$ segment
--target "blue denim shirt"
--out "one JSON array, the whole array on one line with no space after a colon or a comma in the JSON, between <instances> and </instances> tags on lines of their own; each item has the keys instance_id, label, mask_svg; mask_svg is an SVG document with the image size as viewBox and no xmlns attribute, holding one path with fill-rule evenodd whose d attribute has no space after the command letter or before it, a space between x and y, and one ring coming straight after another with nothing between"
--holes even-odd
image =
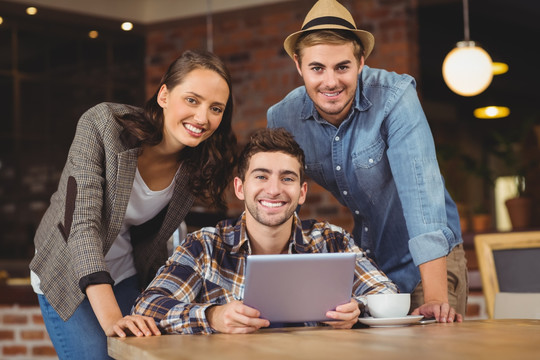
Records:
<instances>
[{"instance_id":1,"label":"blue denim shirt","mask_svg":"<svg viewBox=\"0 0 540 360\"><path fill-rule=\"evenodd\" d=\"M402 75L364 66L358 80L358 85L352 110L338 128L320 117L303 86L292 91L280 102L271 107L267 112L268 128L282 127L291 132L306 154L306 172L313 180L333 194L339 202L351 210L355 224L353 232L355 242L369 254L387 275L397 284L402 292L412 292L421 279L417 265L445 256L462 241L457 208L446 189L438 166L432 134L417 95L415 79L408 75Z\"/></svg>"}]
</instances>

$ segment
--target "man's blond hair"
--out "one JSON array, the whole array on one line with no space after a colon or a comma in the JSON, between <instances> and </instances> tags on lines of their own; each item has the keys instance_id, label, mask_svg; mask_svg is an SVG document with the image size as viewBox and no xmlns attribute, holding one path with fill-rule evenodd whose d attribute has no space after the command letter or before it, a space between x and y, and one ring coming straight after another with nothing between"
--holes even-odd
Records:
<instances>
[{"instance_id":1,"label":"man's blond hair","mask_svg":"<svg viewBox=\"0 0 540 360\"><path fill-rule=\"evenodd\" d=\"M352 33L346 30L315 30L302 35L297 41L295 47L295 53L298 57L298 60L301 64L302 55L302 51L306 48L321 44L342 45L352 43L354 55L358 62L361 62L361 59L364 54L364 49L360 40Z\"/></svg>"}]
</instances>

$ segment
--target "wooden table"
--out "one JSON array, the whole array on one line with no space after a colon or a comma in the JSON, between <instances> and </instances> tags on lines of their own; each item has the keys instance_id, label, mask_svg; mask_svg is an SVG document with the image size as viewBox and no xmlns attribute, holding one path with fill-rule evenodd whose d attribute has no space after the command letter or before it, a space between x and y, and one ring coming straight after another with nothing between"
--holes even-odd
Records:
<instances>
[{"instance_id":1,"label":"wooden table","mask_svg":"<svg viewBox=\"0 0 540 360\"><path fill-rule=\"evenodd\" d=\"M215 334L211 335L164 335L156 337L138 338L108 338L108 352L114 359L139 360L175 359L218 360L312 359L397 359L401 360L442 359L462 360L467 359L506 359L540 359L540 320L477 320L460 323L445 324L412 325L403 327L367 328L348 330L333 330L325 327L313 328L264 329L253 334L241 335Z\"/></svg>"}]
</instances>

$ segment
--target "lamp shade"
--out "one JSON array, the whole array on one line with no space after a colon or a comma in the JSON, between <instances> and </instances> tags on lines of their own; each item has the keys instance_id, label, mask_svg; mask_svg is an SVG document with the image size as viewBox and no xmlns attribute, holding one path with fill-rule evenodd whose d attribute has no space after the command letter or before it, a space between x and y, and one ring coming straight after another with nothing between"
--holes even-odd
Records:
<instances>
[{"instance_id":1,"label":"lamp shade","mask_svg":"<svg viewBox=\"0 0 540 360\"><path fill-rule=\"evenodd\" d=\"M462 96L472 96L477 95L484 91L490 84L493 76L492 59L486 51L471 41L462 41L457 43L456 47L448 53L443 63L442 71L445 82L452 91Z\"/></svg>"}]
</instances>

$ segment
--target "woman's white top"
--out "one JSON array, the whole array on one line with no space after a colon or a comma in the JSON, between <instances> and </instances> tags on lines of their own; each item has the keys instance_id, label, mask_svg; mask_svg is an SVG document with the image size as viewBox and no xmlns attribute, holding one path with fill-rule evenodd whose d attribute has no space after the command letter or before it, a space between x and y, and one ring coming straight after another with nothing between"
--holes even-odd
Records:
<instances>
[{"instance_id":1,"label":"woman's white top","mask_svg":"<svg viewBox=\"0 0 540 360\"><path fill-rule=\"evenodd\" d=\"M144 181L137 167L132 190L120 232L105 257L106 263L112 278L116 285L123 280L136 274L133 256L130 233L129 228L133 226L142 224L154 218L170 201L172 197L175 185L176 175L168 187L162 190L156 191L151 190ZM40 288L40 278L33 272L31 272L31 281L34 291L39 294L43 294Z\"/></svg>"},{"instance_id":2,"label":"woman's white top","mask_svg":"<svg viewBox=\"0 0 540 360\"><path fill-rule=\"evenodd\" d=\"M137 169L132 190L121 229L119 234L105 257L105 260L111 276L116 284L127 278L136 274L136 270L134 264L129 227L142 224L154 218L169 202L173 195L175 181L173 180L166 189L156 191L150 190Z\"/></svg>"}]
</instances>

